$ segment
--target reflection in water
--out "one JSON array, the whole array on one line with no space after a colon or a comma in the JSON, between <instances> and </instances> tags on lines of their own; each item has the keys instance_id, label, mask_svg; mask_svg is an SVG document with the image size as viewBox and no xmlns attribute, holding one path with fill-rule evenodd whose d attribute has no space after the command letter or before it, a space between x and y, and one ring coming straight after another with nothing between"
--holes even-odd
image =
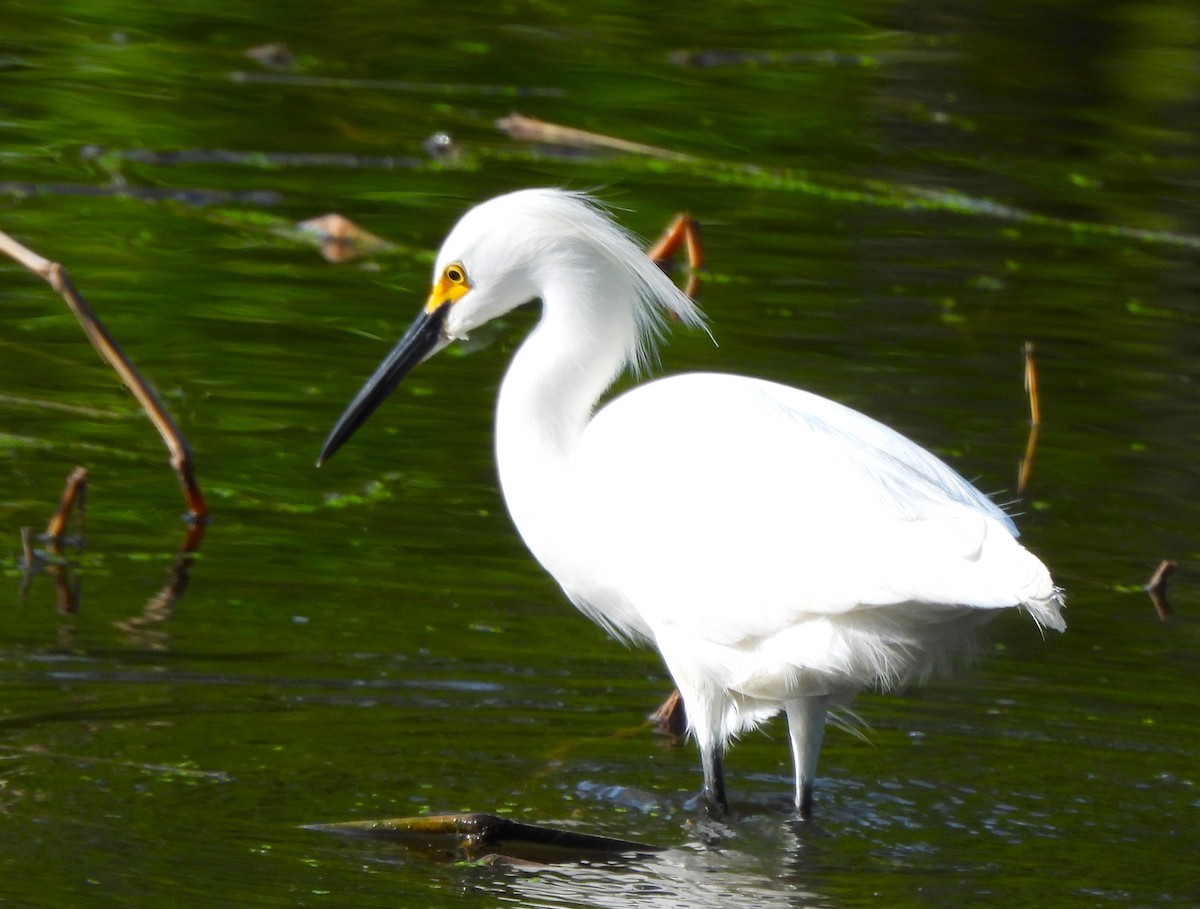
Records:
<instances>
[{"instance_id":1,"label":"reflection in water","mask_svg":"<svg viewBox=\"0 0 1200 909\"><path fill-rule=\"evenodd\" d=\"M561 907L576 906L619 907L640 906L667 909L762 909L837 906L838 902L814 889L817 868L811 858L803 826L780 825L775 844L780 865L776 873L765 873L763 857L732 849L697 844L626 864L599 864L591 866L554 866L533 874L518 872L481 874L472 883L478 889L527 906Z\"/></svg>"},{"instance_id":2,"label":"reflection in water","mask_svg":"<svg viewBox=\"0 0 1200 909\"><path fill-rule=\"evenodd\" d=\"M56 593L56 604L59 614L72 615L78 612L81 589L81 581L76 570L76 562L64 555L64 545L74 549L82 549L82 543L77 539L49 538L45 552L34 548L34 534L31 527L22 527L21 583L18 592L18 602L25 602L34 577L43 572L51 577Z\"/></svg>"},{"instance_id":3,"label":"reflection in water","mask_svg":"<svg viewBox=\"0 0 1200 909\"><path fill-rule=\"evenodd\" d=\"M33 906L480 906L1194 906L1197 791L1195 542L1200 398L1195 11L1177 0L1087 4L709 4L698 17L611 3L585 21L567 4L479 4L451 30L435 4L299 5L295 16L257 0L188 11L180 4L23 4L0 31L3 228L70 264L201 448L223 515L185 602L186 554L168 579L175 523L146 514L147 483L122 392L83 346L60 300L13 269L0 276L0 583L8 583L0 642L0 900ZM489 396L506 356L498 336L416 385L396 418L354 454L347 485L379 492L330 502L311 456L330 404L361 369L362 330L382 346L429 268L424 254L466 202L532 183L598 188L649 233L670 213L689 206L705 221L712 269L703 289L720 347L678 335L663 368L769 372L901 425L1007 500L1030 415L1018 384L1021 342L1036 342L1044 418L1021 525L1064 575L1077 631L1047 651L1000 626L984 670L903 699L863 702L875 746L832 735L816 825L792 831L779 793L788 766L778 743L742 743L741 775L733 834L713 844L687 825L693 756L614 736L667 691L659 665L590 633L529 564L495 494ZM439 864L299 829L321 819L408 814L494 807L676 847L633 865L519 871ZM16 607L21 524L42 530L66 474L86 462L98 493L87 552L27 580L32 608ZM701 157L705 164L531 155L492 128L512 110ZM336 269L276 228L336 208L406 248L367 266ZM297 74L413 79L424 91L225 81L243 45L270 38L298 49ZM1141 586L1161 558L1177 559L1171 624L1158 621ZM563 100L439 92L436 83L554 86ZM460 154L417 169L364 170L421 156L424 136L450 131ZM60 620L51 610L80 590L83 613ZM173 767L225 774L219 781L154 770Z\"/></svg>"},{"instance_id":4,"label":"reflection in water","mask_svg":"<svg viewBox=\"0 0 1200 909\"><path fill-rule=\"evenodd\" d=\"M662 854L626 863L547 867L536 874L479 872L468 884L523 906L566 907L570 906L733 907L833 907L843 905L849 897L897 895L897 876L913 875L933 886L953 892L948 904L998 885L985 870L998 845L1024 851L1060 837L1059 832L1025 795L993 803L991 810L976 814L978 793L971 791L946 792L926 780L884 780L873 795L869 787L848 785L841 801L854 808L830 810L828 821L785 820L778 805L761 805L761 812L736 818L720 830L709 830L705 821L684 824L691 842ZM894 793L926 790L932 800L912 799ZM938 874L956 872L932 885ZM941 831L954 832L949 841Z\"/></svg>"},{"instance_id":5,"label":"reflection in water","mask_svg":"<svg viewBox=\"0 0 1200 909\"><path fill-rule=\"evenodd\" d=\"M175 605L187 589L196 552L204 536L205 521L190 521L183 542L172 563L166 582L145 604L140 612L126 619L113 622L114 626L130 634L133 641L148 649L165 649L168 637L165 632L154 627L172 617ZM28 528L23 528L24 553L21 566L22 578L18 593L19 601L24 603L35 577L42 572L50 576L55 589L58 613L65 615L76 615L81 607L82 579L77 560L64 555L64 548L70 548L77 556L85 550L85 541L82 532L71 536L58 535L46 537L47 549L43 552L33 548ZM61 510L52 522L59 521Z\"/></svg>"},{"instance_id":6,"label":"reflection in water","mask_svg":"<svg viewBox=\"0 0 1200 909\"><path fill-rule=\"evenodd\" d=\"M174 559L167 581L161 589L147 601L141 612L127 619L115 622L114 626L129 633L131 640L148 649L162 650L166 648L170 636L165 630L155 627L172 617L176 603L186 590L190 579L190 573L198 540L193 543L194 531L199 530L202 537L203 524L192 524L183 546Z\"/></svg>"}]
</instances>

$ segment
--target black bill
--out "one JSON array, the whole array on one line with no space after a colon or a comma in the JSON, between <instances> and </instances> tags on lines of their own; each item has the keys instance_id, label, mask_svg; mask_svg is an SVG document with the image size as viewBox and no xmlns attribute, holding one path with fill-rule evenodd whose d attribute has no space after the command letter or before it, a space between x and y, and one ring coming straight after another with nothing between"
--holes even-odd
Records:
<instances>
[{"instance_id":1,"label":"black bill","mask_svg":"<svg viewBox=\"0 0 1200 909\"><path fill-rule=\"evenodd\" d=\"M319 467L334 454L372 414L383 401L419 362L445 344L442 329L449 307L443 304L432 310L424 309L372 375L365 383L333 427L323 445L317 463Z\"/></svg>"}]
</instances>

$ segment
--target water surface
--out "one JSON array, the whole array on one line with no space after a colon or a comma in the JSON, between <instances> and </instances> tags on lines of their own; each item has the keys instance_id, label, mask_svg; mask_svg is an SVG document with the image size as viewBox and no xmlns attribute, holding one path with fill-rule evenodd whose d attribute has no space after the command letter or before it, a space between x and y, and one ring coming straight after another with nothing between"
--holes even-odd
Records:
<instances>
[{"instance_id":1,"label":"water surface","mask_svg":"<svg viewBox=\"0 0 1200 909\"><path fill-rule=\"evenodd\" d=\"M627 3L456 8L370 3L302 8L282 18L271 4L0 3L0 228L62 264L165 399L189 436L214 517L183 595L166 609L158 599L184 536L178 487L152 429L48 287L14 265L0 264L0 829L0 900L19 905L524 905L529 906L1200 905L1192 852L1198 824L1196 575L1200 180L1195 122L1200 21L1184 4L1030 4L693 5L674 14ZM824 393L891 423L1011 505L1026 539L1068 592L1070 633L1043 638L1019 616L996 622L977 670L900 696L860 698L867 739L831 731L823 752L816 822L789 823L790 760L782 724L744 739L726 762L735 818L715 843L685 804L699 785L698 757L641 725L671 684L654 655L618 646L578 615L522 549L495 489L490 420L498 378L534 313L524 312L422 367L336 460L317 472L312 463L328 426L424 300L431 253L464 206L506 190L539 183L598 189L632 229L651 237L681 208L699 216L711 264L702 299L718 342L682 333L663 352L663 372L716 368L758 374ZM381 842L337 840L302 824L474 809L671 846L658 858L534 873L440 863ZM86 549L74 555L81 610L61 615L49 574L20 594L20 527L42 528L75 465L91 470ZM688 154L689 162L534 151L499 134L492 121L514 111ZM333 266L288 226L336 210L396 245L361 262ZM1037 353L1044 423L1028 494L1014 492L1028 425L1020 349L1031 340ZM1171 623L1160 622L1141 586L1162 558L1178 559ZM297 61L279 72L242 56L247 47L286 41ZM453 137L462 157L435 162L422 143L439 130ZM294 155L359 155L358 166Z\"/></svg>"}]
</instances>

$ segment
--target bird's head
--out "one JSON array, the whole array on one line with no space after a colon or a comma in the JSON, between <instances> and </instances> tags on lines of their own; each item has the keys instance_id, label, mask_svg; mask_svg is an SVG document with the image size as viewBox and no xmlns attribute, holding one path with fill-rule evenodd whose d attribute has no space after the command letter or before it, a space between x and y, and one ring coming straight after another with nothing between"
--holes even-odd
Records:
<instances>
[{"instance_id":1,"label":"bird's head","mask_svg":"<svg viewBox=\"0 0 1200 909\"><path fill-rule=\"evenodd\" d=\"M660 324L662 307L676 313L687 324L702 325L702 317L687 298L646 258L634 241L585 195L556 189L527 189L503 195L477 205L464 214L443 243L434 266L432 289L419 315L339 418L326 440L317 463L322 464L356 431L400 382L420 362L476 328L556 288L583 299L581 288L562 285L595 283L630 297L637 329L626 357L635 364L644 357Z\"/></svg>"}]
</instances>

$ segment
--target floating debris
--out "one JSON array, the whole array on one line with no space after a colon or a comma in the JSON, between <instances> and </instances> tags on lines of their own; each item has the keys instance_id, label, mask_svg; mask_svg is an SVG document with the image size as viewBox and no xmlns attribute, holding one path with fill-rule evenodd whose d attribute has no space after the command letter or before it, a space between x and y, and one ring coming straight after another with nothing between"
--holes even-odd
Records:
<instances>
[{"instance_id":1,"label":"floating debris","mask_svg":"<svg viewBox=\"0 0 1200 909\"><path fill-rule=\"evenodd\" d=\"M307 825L305 829L351 836L387 840L436 854L464 855L475 860L482 859L492 864L554 863L585 861L591 859L654 854L666 848L638 842L524 823L485 813L468 813L327 824Z\"/></svg>"},{"instance_id":2,"label":"floating debris","mask_svg":"<svg viewBox=\"0 0 1200 909\"><path fill-rule=\"evenodd\" d=\"M243 56L254 61L267 69L278 71L285 71L290 70L296 65L296 58L292 51L283 42L273 42L249 48L243 52Z\"/></svg>"},{"instance_id":3,"label":"floating debris","mask_svg":"<svg viewBox=\"0 0 1200 909\"><path fill-rule=\"evenodd\" d=\"M495 121L495 126L515 141L537 143L545 145L585 149L601 149L680 162L694 162L698 160L692 156L660 147L639 143L551 123L515 113Z\"/></svg>"},{"instance_id":4,"label":"floating debris","mask_svg":"<svg viewBox=\"0 0 1200 909\"><path fill-rule=\"evenodd\" d=\"M317 238L322 256L328 261L337 264L347 262L371 253L387 249L391 246L387 241L365 230L341 214L330 213L319 217L300 222L297 227L300 231Z\"/></svg>"},{"instance_id":5,"label":"floating debris","mask_svg":"<svg viewBox=\"0 0 1200 909\"><path fill-rule=\"evenodd\" d=\"M463 156L462 150L449 134L444 132L437 132L426 139L423 143L423 147L430 157L441 163L451 164L459 162Z\"/></svg>"},{"instance_id":6,"label":"floating debris","mask_svg":"<svg viewBox=\"0 0 1200 909\"><path fill-rule=\"evenodd\" d=\"M1150 579L1144 587L1157 611L1160 620L1166 621L1174 614L1167 600L1167 580L1177 567L1177 563L1171 560L1162 560Z\"/></svg>"}]
</instances>

